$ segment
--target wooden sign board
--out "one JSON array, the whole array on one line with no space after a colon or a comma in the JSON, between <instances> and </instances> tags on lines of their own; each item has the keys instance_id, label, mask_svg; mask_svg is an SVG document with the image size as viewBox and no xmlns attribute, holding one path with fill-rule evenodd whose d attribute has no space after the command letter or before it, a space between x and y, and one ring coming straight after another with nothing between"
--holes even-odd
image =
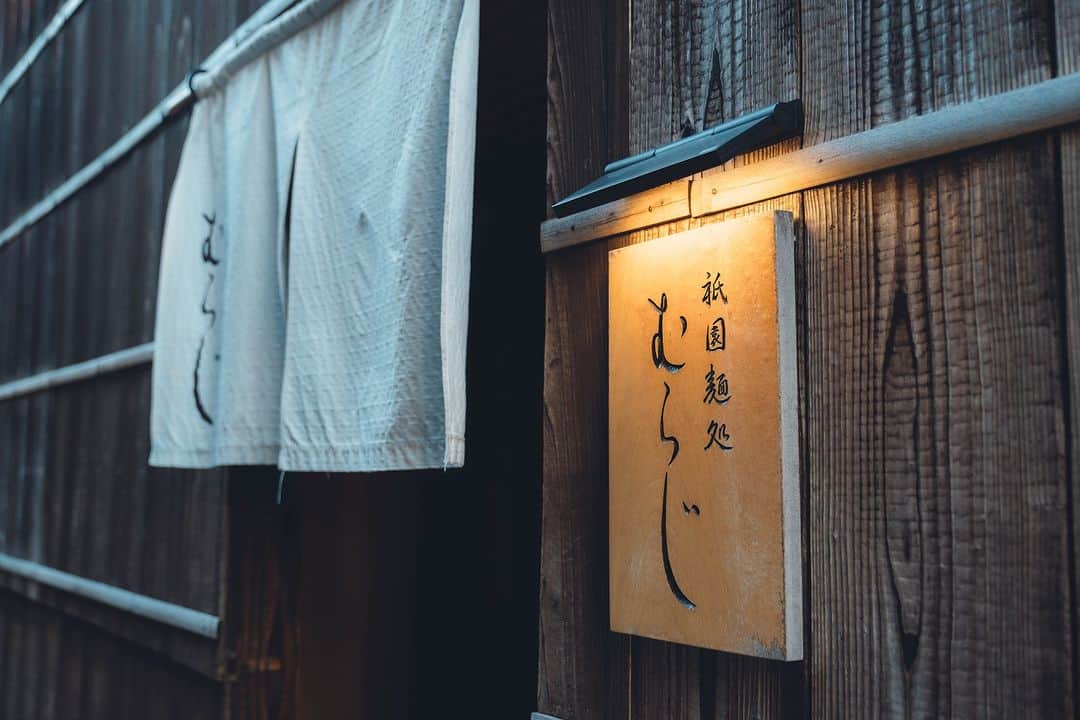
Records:
<instances>
[{"instance_id":1,"label":"wooden sign board","mask_svg":"<svg viewBox=\"0 0 1080 720\"><path fill-rule=\"evenodd\" d=\"M609 305L610 614L612 630L736 653L783 660L802 659L802 602L793 223L790 213L777 212L707 226L610 252Z\"/></svg>"}]
</instances>

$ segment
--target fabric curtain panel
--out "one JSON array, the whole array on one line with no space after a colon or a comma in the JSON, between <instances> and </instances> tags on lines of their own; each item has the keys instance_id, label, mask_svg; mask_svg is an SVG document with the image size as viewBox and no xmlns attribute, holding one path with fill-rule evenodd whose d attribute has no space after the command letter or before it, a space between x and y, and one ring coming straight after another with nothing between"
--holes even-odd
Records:
<instances>
[{"instance_id":1,"label":"fabric curtain panel","mask_svg":"<svg viewBox=\"0 0 1080 720\"><path fill-rule=\"evenodd\" d=\"M252 36L227 63L192 76L197 97L165 219L154 353L150 464L191 468L264 463L293 471L375 471L460 466L464 463L465 369L474 166L479 0L313 0L296 6Z\"/></svg>"}]
</instances>

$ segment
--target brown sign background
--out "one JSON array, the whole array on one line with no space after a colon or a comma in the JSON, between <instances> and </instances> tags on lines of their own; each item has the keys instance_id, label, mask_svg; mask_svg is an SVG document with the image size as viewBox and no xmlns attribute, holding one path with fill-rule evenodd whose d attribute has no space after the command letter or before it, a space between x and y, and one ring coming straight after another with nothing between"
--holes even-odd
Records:
<instances>
[{"instance_id":1,"label":"brown sign background","mask_svg":"<svg viewBox=\"0 0 1080 720\"><path fill-rule=\"evenodd\" d=\"M802 657L801 561L799 507L793 232L791 214L776 212L711 225L609 253L609 395L611 628L616 631L761 657L796 661Z\"/></svg>"}]
</instances>

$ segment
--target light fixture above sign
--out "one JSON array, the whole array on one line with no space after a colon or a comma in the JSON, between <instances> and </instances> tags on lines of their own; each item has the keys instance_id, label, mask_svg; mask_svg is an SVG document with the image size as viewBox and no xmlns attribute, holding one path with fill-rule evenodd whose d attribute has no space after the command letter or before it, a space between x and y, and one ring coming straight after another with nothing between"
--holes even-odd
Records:
<instances>
[{"instance_id":1,"label":"light fixture above sign","mask_svg":"<svg viewBox=\"0 0 1080 720\"><path fill-rule=\"evenodd\" d=\"M802 130L801 101L794 101L781 102L649 151L609 163L601 177L554 204L552 209L559 218L719 165L736 156L799 134Z\"/></svg>"}]
</instances>

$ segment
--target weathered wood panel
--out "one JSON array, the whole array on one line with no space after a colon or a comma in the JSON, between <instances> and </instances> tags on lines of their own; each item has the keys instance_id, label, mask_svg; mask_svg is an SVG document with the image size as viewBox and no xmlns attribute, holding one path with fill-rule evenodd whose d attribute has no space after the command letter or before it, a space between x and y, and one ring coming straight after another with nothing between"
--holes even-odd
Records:
<instances>
[{"instance_id":1,"label":"weathered wood panel","mask_svg":"<svg viewBox=\"0 0 1080 720\"><path fill-rule=\"evenodd\" d=\"M540 632L538 711L566 718L625 718L629 686L629 639L608 631L606 380L606 324L607 268L606 247L598 245L547 258L544 388L543 523L541 553ZM550 0L548 7L548 204L599 175L605 163L627 154L627 3L618 1L583 3L572 0Z\"/></svg>"},{"instance_id":2,"label":"weathered wood panel","mask_svg":"<svg viewBox=\"0 0 1080 720\"><path fill-rule=\"evenodd\" d=\"M775 103L798 98L799 66L798 16L794 5L776 0L752 0L725 2L710 0L632 0L630 112L630 152L640 152Z\"/></svg>"},{"instance_id":3,"label":"weathered wood panel","mask_svg":"<svg viewBox=\"0 0 1080 720\"><path fill-rule=\"evenodd\" d=\"M815 716L1068 715L1072 714L1071 593L1069 582L1060 323L1055 266L1059 234L1051 147L1044 136L806 193L807 361L812 385L805 388L810 494L811 711ZM871 8L815 2L802 7L806 142L814 142L1050 77L1048 7L1009 2L971 14L967 3L938 2L919 7L891 4Z\"/></svg>"},{"instance_id":4,"label":"weathered wood panel","mask_svg":"<svg viewBox=\"0 0 1080 720\"><path fill-rule=\"evenodd\" d=\"M802 56L800 69L805 117L805 145L813 144L942 107L1040 81L1051 77L1050 41L1052 8L1049 3L1020 0L984 4L954 0L938 0L917 4L821 0L809 0L801 5Z\"/></svg>"},{"instance_id":5,"label":"weathered wood panel","mask_svg":"<svg viewBox=\"0 0 1080 720\"><path fill-rule=\"evenodd\" d=\"M1037 136L842 183L783 200L801 221L798 262L800 369L810 628L805 672L635 638L631 641L630 710L631 717L766 717L809 714L816 717L1069 716L1074 712L1075 550L1070 547L1070 460L1076 466L1076 365L1077 257L1070 179L1077 174L1070 130L1061 137L1064 208L1058 206L1056 147L1049 136ZM792 93L804 97L808 145L1048 78L1054 71L1052 5L1016 2L987 6L945 1L917 5L807 2L797 9L765 3L632 3L630 150L640 151ZM603 290L603 252L592 245L560 252L556 262L596 265L552 288L549 258L548 343L579 364L546 373L546 405L578 416L548 419L546 449L574 441L560 429L594 417L565 376L601 377L595 358L580 359L565 352L581 342L603 356L604 308L580 300ZM645 230L606 243L608 248L648 240L716 219L711 216ZM1058 58L1076 35L1075 11L1057 5ZM545 506L545 544L555 524L568 522L569 509ZM584 109L560 106L548 129L567 127ZM578 644L599 644L581 628ZM545 494L553 479L546 457ZM597 131L576 121L579 135ZM590 442L605 445L602 429ZM783 146L742 159L750 162Z\"/></svg>"},{"instance_id":6,"label":"weathered wood panel","mask_svg":"<svg viewBox=\"0 0 1080 720\"><path fill-rule=\"evenodd\" d=\"M1058 315L1053 267L1057 230L1050 196L1053 162L1045 138L975 157L942 167L919 167L806 194L809 386L807 396L810 495L811 627L814 651L809 668L815 716L985 714L1066 716L1071 709L1070 607L1060 383Z\"/></svg>"},{"instance_id":7,"label":"weathered wood panel","mask_svg":"<svg viewBox=\"0 0 1080 720\"><path fill-rule=\"evenodd\" d=\"M0 708L2 717L47 720L126 718L160 718L164 720L193 720L219 718L222 689L218 683L177 666L161 662L159 658L81 623L66 620L55 612L9 594L0 592Z\"/></svg>"},{"instance_id":8,"label":"weathered wood panel","mask_svg":"<svg viewBox=\"0 0 1080 720\"><path fill-rule=\"evenodd\" d=\"M1065 331L1066 341L1065 363L1068 370L1068 415L1065 419L1070 430L1067 440L1070 463L1068 468L1072 505L1072 610L1073 685L1074 693L1080 685L1080 621L1077 611L1080 594L1080 493L1076 484L1080 481L1080 127L1074 126L1059 133L1062 212L1062 254L1060 287L1064 292L1062 304L1066 325ZM1080 72L1080 3L1058 0L1055 4L1056 16L1057 75Z\"/></svg>"},{"instance_id":9,"label":"weathered wood panel","mask_svg":"<svg viewBox=\"0 0 1080 720\"><path fill-rule=\"evenodd\" d=\"M4 453L11 463L11 516L4 529L5 552L217 614L218 548L224 503L221 474L149 472L145 460L148 450L149 373L144 368L14 401L3 408L16 410L12 425L19 454ZM6 348L0 375L8 379L92 357L152 339L158 244L167 190L176 161L162 162L167 142L177 154L182 127L175 125L2 253L0 260L12 281L0 287L8 322L0 347ZM97 51L81 39L117 23L137 38L135 24L174 23L171 16L150 20L141 4L120 18L117 6L91 4L77 19L102 26L81 31L73 24L74 42L65 34L43 54L27 81L44 89L47 79L73 71L71 65L91 65L85 54ZM133 79L126 93L115 93L111 106L88 89L82 78L74 78L75 96L84 97L90 114L109 119L109 107L130 108L172 87L164 82L148 88ZM51 146L39 138L54 132L62 117L30 109L37 122L25 145ZM48 186L33 181L64 153L40 154L28 182L43 193ZM131 50L147 67L152 65L147 41ZM61 146L79 143L78 135L56 141Z\"/></svg>"}]
</instances>

